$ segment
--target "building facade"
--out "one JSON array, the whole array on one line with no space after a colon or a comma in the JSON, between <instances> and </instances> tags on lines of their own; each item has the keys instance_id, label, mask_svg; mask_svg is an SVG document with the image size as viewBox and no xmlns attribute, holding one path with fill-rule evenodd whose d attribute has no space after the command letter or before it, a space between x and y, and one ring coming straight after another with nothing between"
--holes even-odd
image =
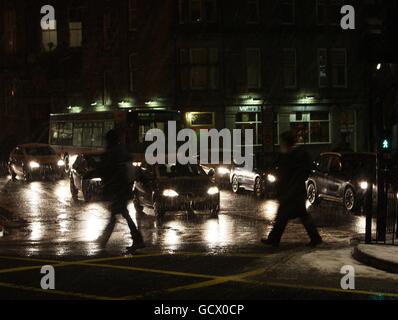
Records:
<instances>
[{"instance_id":1,"label":"building facade","mask_svg":"<svg viewBox=\"0 0 398 320\"><path fill-rule=\"evenodd\" d=\"M260 150L271 151L278 148L278 135L284 131L292 129L300 143L305 144L313 154L339 147L360 151L369 150L369 62L364 42L366 6L363 1L355 0L351 1L357 11L357 30L343 31L340 26L342 1L335 0L121 0L117 2L106 0L54 0L46 3L38 0L1 0L0 5L1 46L0 51L0 124L3 130L0 134L0 141L23 141L45 139L49 114L63 112L99 111L114 108L149 107L177 109L183 112L186 125L196 130L209 128L254 129L254 146ZM41 29L42 9L44 5L54 6L56 27L53 31Z\"/></svg>"}]
</instances>

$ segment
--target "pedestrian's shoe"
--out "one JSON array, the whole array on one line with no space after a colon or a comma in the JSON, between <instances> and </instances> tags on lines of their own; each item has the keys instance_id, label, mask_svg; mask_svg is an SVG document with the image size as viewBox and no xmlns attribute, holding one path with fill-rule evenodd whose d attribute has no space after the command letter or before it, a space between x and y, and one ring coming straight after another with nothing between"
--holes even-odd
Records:
<instances>
[{"instance_id":1,"label":"pedestrian's shoe","mask_svg":"<svg viewBox=\"0 0 398 320\"><path fill-rule=\"evenodd\" d=\"M279 247L279 243L277 243L269 239L263 238L261 241L264 245L269 246L273 246L271 247L277 248Z\"/></svg>"},{"instance_id":2,"label":"pedestrian's shoe","mask_svg":"<svg viewBox=\"0 0 398 320\"><path fill-rule=\"evenodd\" d=\"M136 251L136 250L145 248L145 243L142 241L136 241L138 242L134 242L132 246L125 248L129 251Z\"/></svg>"},{"instance_id":3,"label":"pedestrian's shoe","mask_svg":"<svg viewBox=\"0 0 398 320\"><path fill-rule=\"evenodd\" d=\"M322 244L323 244L323 240L321 239L317 239L319 240L312 240L309 244L308 242L307 247L315 248L316 247Z\"/></svg>"}]
</instances>

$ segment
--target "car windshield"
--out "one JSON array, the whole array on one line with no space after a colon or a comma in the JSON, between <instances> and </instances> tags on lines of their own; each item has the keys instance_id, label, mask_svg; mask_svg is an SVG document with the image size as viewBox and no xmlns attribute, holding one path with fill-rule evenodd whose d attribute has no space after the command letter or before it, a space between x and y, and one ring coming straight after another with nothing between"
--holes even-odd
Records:
<instances>
[{"instance_id":1,"label":"car windshield","mask_svg":"<svg viewBox=\"0 0 398 320\"><path fill-rule=\"evenodd\" d=\"M48 147L31 147L25 149L27 155L30 156L46 156L55 155L55 151L52 148Z\"/></svg>"},{"instance_id":2,"label":"car windshield","mask_svg":"<svg viewBox=\"0 0 398 320\"><path fill-rule=\"evenodd\" d=\"M161 177L167 177L171 178L178 177L189 177L202 176L206 176L206 174L202 167L198 165L191 165L193 164L183 165L178 164L176 165L160 165L159 168L159 173Z\"/></svg>"},{"instance_id":3,"label":"car windshield","mask_svg":"<svg viewBox=\"0 0 398 320\"><path fill-rule=\"evenodd\" d=\"M344 157L343 166L343 171L345 172L357 174L373 174L375 173L376 165L376 160L374 156L368 155L349 155Z\"/></svg>"}]
</instances>

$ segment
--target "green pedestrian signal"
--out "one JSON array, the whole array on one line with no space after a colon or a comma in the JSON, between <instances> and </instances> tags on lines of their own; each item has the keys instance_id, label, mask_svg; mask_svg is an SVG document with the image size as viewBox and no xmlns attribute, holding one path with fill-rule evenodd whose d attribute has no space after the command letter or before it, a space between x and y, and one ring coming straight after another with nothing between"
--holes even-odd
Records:
<instances>
[{"instance_id":1,"label":"green pedestrian signal","mask_svg":"<svg viewBox=\"0 0 398 320\"><path fill-rule=\"evenodd\" d=\"M383 142L382 148L385 150L389 150L390 149L390 145L388 140L386 138Z\"/></svg>"}]
</instances>

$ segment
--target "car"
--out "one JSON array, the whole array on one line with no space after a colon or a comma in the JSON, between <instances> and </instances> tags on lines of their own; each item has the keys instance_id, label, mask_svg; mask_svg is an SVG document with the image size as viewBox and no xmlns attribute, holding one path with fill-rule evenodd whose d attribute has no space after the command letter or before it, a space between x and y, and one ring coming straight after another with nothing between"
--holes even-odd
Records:
<instances>
[{"instance_id":1,"label":"car","mask_svg":"<svg viewBox=\"0 0 398 320\"><path fill-rule=\"evenodd\" d=\"M341 203L347 211L353 212L362 206L368 205L367 200L368 200L376 180L376 154L360 153L344 152L346 153L322 153L314 163L314 169L306 184L308 200L311 205L317 205L322 200L327 200Z\"/></svg>"},{"instance_id":2,"label":"car","mask_svg":"<svg viewBox=\"0 0 398 320\"><path fill-rule=\"evenodd\" d=\"M25 144L17 146L10 154L8 162L8 170L13 180L15 180L19 177L27 181L43 178L60 178L64 177L65 163L60 156L56 154L55 150L46 144L39 144L33 143L31 144Z\"/></svg>"},{"instance_id":3,"label":"car","mask_svg":"<svg viewBox=\"0 0 398 320\"><path fill-rule=\"evenodd\" d=\"M192 215L196 210L201 211L208 210L212 216L217 216L220 210L220 191L213 179L214 171L210 170L208 175L200 165L196 164L189 164L185 165L177 164L163 164L150 165L144 162L138 170L133 189L134 201L134 205L137 212L142 212L144 207L153 208L157 218L163 218L168 211L186 211Z\"/></svg>"},{"instance_id":4,"label":"car","mask_svg":"<svg viewBox=\"0 0 398 320\"><path fill-rule=\"evenodd\" d=\"M71 167L70 172L70 189L73 200L78 200L79 191L82 193L84 201L89 202L96 198L104 199L102 179L99 175L97 170L102 160L103 155L99 153L97 154L79 154Z\"/></svg>"},{"instance_id":5,"label":"car","mask_svg":"<svg viewBox=\"0 0 398 320\"><path fill-rule=\"evenodd\" d=\"M233 193L238 193L243 190L253 191L256 198L261 198L267 195L271 195L275 190L275 186L277 179L277 168L278 154L274 153L258 153L253 156L253 169L249 170L242 166L235 164L230 173L230 181Z\"/></svg>"}]
</instances>

